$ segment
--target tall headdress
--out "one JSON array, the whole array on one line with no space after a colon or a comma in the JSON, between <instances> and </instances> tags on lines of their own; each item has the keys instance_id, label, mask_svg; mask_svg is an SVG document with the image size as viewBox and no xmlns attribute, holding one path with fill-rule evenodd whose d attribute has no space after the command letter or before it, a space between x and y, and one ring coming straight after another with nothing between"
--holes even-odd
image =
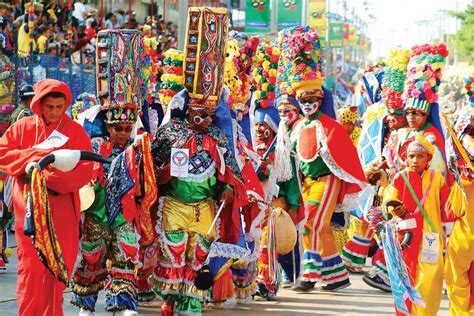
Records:
<instances>
[{"instance_id":1,"label":"tall headdress","mask_svg":"<svg viewBox=\"0 0 474 316\"><path fill-rule=\"evenodd\" d=\"M427 113L431 113L431 108L438 100L438 89L441 82L442 73L445 65L445 59L448 55L447 45L443 44L426 44L413 46L410 53L410 59L407 72L403 96L405 103L405 108L414 108Z\"/></svg>"},{"instance_id":2,"label":"tall headdress","mask_svg":"<svg viewBox=\"0 0 474 316\"><path fill-rule=\"evenodd\" d=\"M159 92L159 98L161 103L165 110L172 97L182 90L184 88L183 65L184 53L181 51L173 49L169 49L164 53L163 68L162 66L163 73L161 77L161 82Z\"/></svg>"},{"instance_id":3,"label":"tall headdress","mask_svg":"<svg viewBox=\"0 0 474 316\"><path fill-rule=\"evenodd\" d=\"M187 24L187 35L185 44L184 75L185 79L184 84L189 96L189 107L208 108L215 109L221 96L223 84L223 77L225 53L225 45L228 35L229 13L228 9L218 8L193 7L189 9Z\"/></svg>"},{"instance_id":4,"label":"tall headdress","mask_svg":"<svg viewBox=\"0 0 474 316\"><path fill-rule=\"evenodd\" d=\"M279 119L278 111L275 107L277 85L276 84L278 72L278 64L280 56L280 51L279 47L271 45L267 46L260 45L257 49L257 53L256 57L257 63L256 67L253 71L254 81L256 91L254 94L255 110L254 117L256 122L267 123L272 129L276 133L278 129Z\"/></svg>"},{"instance_id":5,"label":"tall headdress","mask_svg":"<svg viewBox=\"0 0 474 316\"><path fill-rule=\"evenodd\" d=\"M286 43L288 50L287 58L291 63L291 70L288 76L288 80L290 81L292 90L294 91L295 95L298 100L307 95L315 95L323 97L324 93L322 86L324 76L322 66L321 50L319 38L315 30L308 26L291 27L285 30L282 40Z\"/></svg>"},{"instance_id":6,"label":"tall headdress","mask_svg":"<svg viewBox=\"0 0 474 316\"><path fill-rule=\"evenodd\" d=\"M108 124L123 123L125 122L134 123L137 119L138 111L141 107L142 103L141 84L141 65L142 39L140 31L134 30L106 30L98 32L97 51L97 93L102 105L101 110L105 112L104 122Z\"/></svg>"},{"instance_id":7,"label":"tall headdress","mask_svg":"<svg viewBox=\"0 0 474 316\"><path fill-rule=\"evenodd\" d=\"M291 60L289 60L288 55L291 53L286 42L284 41L285 35L288 29L284 29L278 33L278 44L281 50L281 54L278 66L277 89L277 108L284 107L299 110L299 105L294 93L289 77L291 73Z\"/></svg>"},{"instance_id":8,"label":"tall headdress","mask_svg":"<svg viewBox=\"0 0 474 316\"><path fill-rule=\"evenodd\" d=\"M250 36L244 33L239 33L232 30L229 35L229 43L234 43L234 45L228 45L227 49L232 48L234 51L233 56L235 68L235 77L230 78L230 73L228 73L228 79L236 83L234 90L226 83L230 88L235 110L243 111L250 96L251 74L251 69L256 53L260 41L258 37ZM236 44L239 52L235 51L235 44ZM227 56L228 59L231 56Z\"/></svg>"},{"instance_id":9,"label":"tall headdress","mask_svg":"<svg viewBox=\"0 0 474 316\"><path fill-rule=\"evenodd\" d=\"M383 81L382 94L382 99L387 108L389 113L403 115L403 103L402 96L409 58L409 50L399 48L395 48L391 50L386 62L385 73Z\"/></svg>"}]
</instances>

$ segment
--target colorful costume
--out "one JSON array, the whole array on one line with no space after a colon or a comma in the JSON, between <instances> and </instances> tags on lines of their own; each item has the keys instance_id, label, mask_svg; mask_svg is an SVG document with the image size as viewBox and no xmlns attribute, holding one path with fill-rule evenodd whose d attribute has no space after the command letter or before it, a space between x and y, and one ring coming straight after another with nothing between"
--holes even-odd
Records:
<instances>
[{"instance_id":1,"label":"colorful costume","mask_svg":"<svg viewBox=\"0 0 474 316\"><path fill-rule=\"evenodd\" d=\"M301 279L306 282L316 282L321 281L328 285L334 285L340 288L349 284L347 272L337 251L333 234L331 228L331 219L338 205L338 211L342 214L354 207L356 194L365 183L365 176L358 160L356 151L349 137L341 125L334 120L335 115L330 92L322 88L322 64L320 54L319 38L315 31L308 27L298 27L288 29L283 40L288 43L288 57L291 62L292 75L288 77L298 100L311 95L323 99L321 107L311 119L303 119L296 123L291 137L299 160L299 169L304 177L302 187L306 216L307 220L303 231L304 269Z\"/></svg>"},{"instance_id":2,"label":"colorful costume","mask_svg":"<svg viewBox=\"0 0 474 316\"><path fill-rule=\"evenodd\" d=\"M259 159L271 162L264 168L258 168L257 174L265 194L264 198L267 202L272 203L273 199L277 197L278 191L274 174L275 148L274 140L278 131L279 118L278 111L275 107L275 96L278 61L280 57L280 49L271 45L266 47L262 45L258 47L256 56L258 61L257 66L253 72L256 83L254 110L253 116L254 122L254 132L255 136L252 141L255 152L259 155ZM264 297L269 298L275 297L279 287L279 278L274 275L270 275L270 265L278 265L270 260L277 260L271 257L269 253L273 250L268 248L269 218L273 209L265 207L265 216L260 224L263 234L260 243L258 262L258 274L257 281L259 290L258 294ZM276 270L274 273L279 274Z\"/></svg>"},{"instance_id":3,"label":"colorful costume","mask_svg":"<svg viewBox=\"0 0 474 316\"><path fill-rule=\"evenodd\" d=\"M474 114L472 104L470 108L466 108L461 111L454 126L454 131L456 134L450 136L459 138L459 143L455 144L453 139L447 142L447 146L450 150L449 161L450 169L455 170L454 174L458 174L458 183L455 184L448 199L447 207L458 219L454 224L447 248L445 272L446 274L446 282L450 304L450 311L451 315L470 315L474 313L474 302L472 294L472 290L474 286L474 281L472 277L472 272L474 269L474 215L473 211L474 199L474 170L471 168L474 160L474 152L472 132L472 124L470 127Z\"/></svg>"},{"instance_id":4,"label":"colorful costume","mask_svg":"<svg viewBox=\"0 0 474 316\"><path fill-rule=\"evenodd\" d=\"M142 141L142 146L134 146L130 140L122 147L115 147L104 129L104 124L136 123L139 106L142 102L139 86L140 75L137 54L128 54L132 49L136 49L141 37L139 31L108 31L99 33L98 57L107 49L111 51L108 85L100 85L98 92L103 105L97 105L101 111L94 120L96 124L90 135L95 136L92 141L94 151L103 156L115 159L110 165L97 164L94 169L93 188L95 195L94 203L84 211L82 221L81 256L77 266L72 285L73 293L72 303L87 311L94 312L99 290L106 288L106 310L136 312L138 303L136 267L143 267L143 258L139 258L140 246L149 246L154 238L149 215L149 208L156 199L156 185L154 179L150 181L153 171L148 139ZM124 60L128 66L121 69L116 68L115 60ZM140 204L136 204L135 195L144 197ZM138 184L137 169L141 172L142 183ZM104 63L100 63L98 72L103 73ZM136 190L138 186L147 192L143 193ZM130 78L127 82L120 80L125 77ZM111 260L111 266L107 267L107 260Z\"/></svg>"},{"instance_id":5,"label":"colorful costume","mask_svg":"<svg viewBox=\"0 0 474 316\"><path fill-rule=\"evenodd\" d=\"M421 133L426 137L433 140L435 151L431 164L431 168L441 171L447 180L448 184L452 184L452 176L446 167L444 138L441 126L439 114L438 97L437 93L444 67L444 62L448 52L445 44L434 45L428 44L411 47L410 57L404 90L402 98L405 100L405 110L415 110L429 114L428 122L418 130L406 128L398 130L396 134L390 136L396 138L389 141L396 144L396 151L398 155L402 155L407 146L417 133ZM420 65L427 65L419 72ZM404 165L403 161L399 164Z\"/></svg>"},{"instance_id":6,"label":"colorful costume","mask_svg":"<svg viewBox=\"0 0 474 316\"><path fill-rule=\"evenodd\" d=\"M426 304L425 308L412 304L407 298L406 303L411 315L437 315L440 306L442 290L444 261L443 254L445 239L442 228L442 223L447 221L448 217L443 208L449 194L449 190L441 173L437 170L427 168L420 174L406 170L399 172L394 178L392 183L387 189L384 195L383 206L389 211L387 206L394 201L400 201L408 211L401 219L415 218L417 226L409 231L413 234L410 244L402 250L403 261L407 267L410 279ZM425 148L426 152L433 154L435 148L419 134L410 144L407 150L412 146L417 150ZM423 209L419 208L414 195ZM401 314L397 309L397 314Z\"/></svg>"},{"instance_id":7,"label":"colorful costume","mask_svg":"<svg viewBox=\"0 0 474 316\"><path fill-rule=\"evenodd\" d=\"M178 314L201 314L201 292L194 283L210 252L215 256L225 256L228 260L234 258L233 248L226 243L235 243L239 240L240 230L238 208L247 202L244 185L228 139L220 129L211 124L204 132L198 132L190 128L189 118L186 114L189 109L215 109L221 100L224 53L224 44L227 37L228 13L227 9L191 8L189 12L185 64L185 90L176 95L169 103L171 120L159 128L152 148L160 197L158 206L156 231L162 252L153 276L154 287L164 301L162 308L163 315L172 315L175 303ZM220 216L220 225L210 228L216 213L214 202L224 190L233 190L234 201L232 206L224 208ZM216 236L220 236L219 242L212 242ZM227 105L227 112L230 118L230 111ZM206 47L214 47L210 52ZM181 165L181 171L175 169Z\"/></svg>"},{"instance_id":8,"label":"colorful costume","mask_svg":"<svg viewBox=\"0 0 474 316\"><path fill-rule=\"evenodd\" d=\"M13 198L13 209L15 217L15 229L18 233L17 237L18 273L17 296L20 315L63 315L62 308L62 297L66 284L60 282L38 258L37 250L32 246L31 238L22 234L26 207L24 194L27 183L25 168L29 162L37 161L56 149L70 149L91 150L90 140L83 128L78 124L72 121L65 113L72 100L72 95L68 86L61 82L49 78L38 82L34 87L36 94L32 101L31 108L36 115L24 118L10 127L0 140L0 169L9 175L14 177L12 186ZM53 210L52 219L59 244L67 271L67 278L72 272L76 261L79 244L79 199L78 190L92 178L92 163L82 162L70 172L63 172L53 168L42 172L48 191L49 206ZM66 100L63 114L59 120L47 126L43 120L40 108L41 99L50 92L62 92L65 96ZM32 147L45 141L54 132L61 133L66 141L61 147L44 149Z\"/></svg>"}]
</instances>

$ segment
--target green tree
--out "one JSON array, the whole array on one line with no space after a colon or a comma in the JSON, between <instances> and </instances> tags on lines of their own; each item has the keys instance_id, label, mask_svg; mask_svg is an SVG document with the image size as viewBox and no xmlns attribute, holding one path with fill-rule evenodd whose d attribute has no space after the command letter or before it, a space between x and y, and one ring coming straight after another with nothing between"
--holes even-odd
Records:
<instances>
[{"instance_id":1,"label":"green tree","mask_svg":"<svg viewBox=\"0 0 474 316\"><path fill-rule=\"evenodd\" d=\"M454 47L459 54L459 58L470 63L470 64L474 64L474 5L470 4L465 11L461 12L450 11L449 14L454 17L461 21L461 27L453 37L452 36Z\"/></svg>"}]
</instances>

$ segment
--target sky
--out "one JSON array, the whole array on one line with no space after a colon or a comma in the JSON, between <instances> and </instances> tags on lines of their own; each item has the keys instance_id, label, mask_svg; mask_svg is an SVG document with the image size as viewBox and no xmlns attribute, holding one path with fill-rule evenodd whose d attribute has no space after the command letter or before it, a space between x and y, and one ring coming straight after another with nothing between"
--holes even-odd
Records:
<instances>
[{"instance_id":1,"label":"sky","mask_svg":"<svg viewBox=\"0 0 474 316\"><path fill-rule=\"evenodd\" d=\"M474 3L474 0L347 0L350 13L354 8L356 13L362 17L362 19L367 20L368 11L372 13L376 18L374 22L368 25L367 34L372 40L372 49L370 57L375 58L387 56L390 48L398 46L409 49L415 44L425 43L438 36L441 31L454 34L459 23L445 12L450 10L459 11L463 11L469 3ZM334 11L338 10L337 2L339 2L339 12L342 12L342 0L331 0L331 6L337 5ZM363 2L369 2L368 6L369 10L364 10Z\"/></svg>"}]
</instances>

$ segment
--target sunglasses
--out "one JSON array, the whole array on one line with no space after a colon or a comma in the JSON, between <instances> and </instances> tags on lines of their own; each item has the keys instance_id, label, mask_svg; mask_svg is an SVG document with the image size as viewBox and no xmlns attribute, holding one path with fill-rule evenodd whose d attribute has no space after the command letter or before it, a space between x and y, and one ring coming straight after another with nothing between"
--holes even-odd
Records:
<instances>
[{"instance_id":1,"label":"sunglasses","mask_svg":"<svg viewBox=\"0 0 474 316\"><path fill-rule=\"evenodd\" d=\"M114 126L112 127L115 131L115 132L119 133L124 132L130 133L133 129L133 127L131 126L124 127L120 126Z\"/></svg>"},{"instance_id":2,"label":"sunglasses","mask_svg":"<svg viewBox=\"0 0 474 316\"><path fill-rule=\"evenodd\" d=\"M406 116L425 116L426 114L420 111L413 110L411 111L406 111Z\"/></svg>"}]
</instances>

